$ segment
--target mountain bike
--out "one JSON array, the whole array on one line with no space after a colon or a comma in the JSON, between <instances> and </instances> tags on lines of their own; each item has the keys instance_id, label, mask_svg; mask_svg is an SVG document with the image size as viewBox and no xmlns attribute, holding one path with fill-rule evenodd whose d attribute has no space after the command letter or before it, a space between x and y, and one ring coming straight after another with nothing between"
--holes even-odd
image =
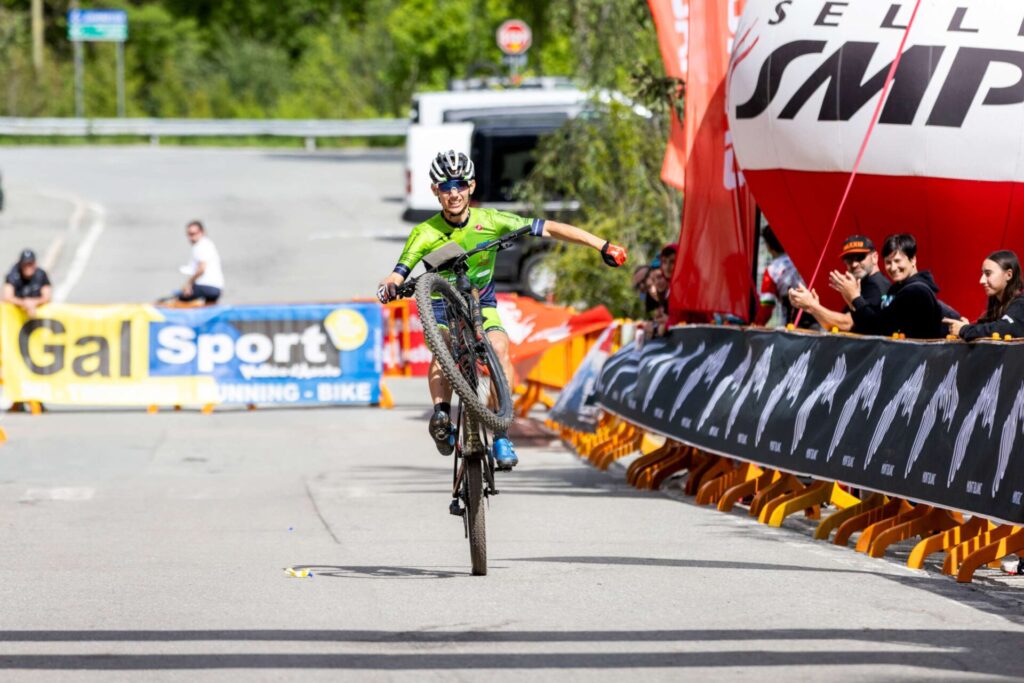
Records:
<instances>
[{"instance_id":1,"label":"mountain bike","mask_svg":"<svg viewBox=\"0 0 1024 683\"><path fill-rule=\"evenodd\" d=\"M496 466L490 447L490 432L505 432L511 426L514 415L510 388L498 358L484 332L479 290L473 286L468 275L468 258L483 251L508 249L514 241L530 232L528 226L484 243L467 252L454 242L447 243L424 258L429 272L404 282L397 292L399 297L415 296L426 342L458 398L453 469L452 498L448 512L463 519L465 536L469 541L473 575L487 575L485 501L499 493L495 483ZM436 300L443 303L447 325L439 324L433 308ZM439 270L451 275L446 278Z\"/></svg>"}]
</instances>

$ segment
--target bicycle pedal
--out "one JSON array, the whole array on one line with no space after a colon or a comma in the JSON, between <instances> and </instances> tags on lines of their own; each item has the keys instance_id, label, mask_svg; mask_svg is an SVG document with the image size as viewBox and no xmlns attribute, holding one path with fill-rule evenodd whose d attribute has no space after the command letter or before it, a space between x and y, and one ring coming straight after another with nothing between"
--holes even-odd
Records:
<instances>
[{"instance_id":1,"label":"bicycle pedal","mask_svg":"<svg viewBox=\"0 0 1024 683\"><path fill-rule=\"evenodd\" d=\"M461 506L458 500L452 500L449 507L449 513L454 516L465 517L465 509L461 507Z\"/></svg>"}]
</instances>

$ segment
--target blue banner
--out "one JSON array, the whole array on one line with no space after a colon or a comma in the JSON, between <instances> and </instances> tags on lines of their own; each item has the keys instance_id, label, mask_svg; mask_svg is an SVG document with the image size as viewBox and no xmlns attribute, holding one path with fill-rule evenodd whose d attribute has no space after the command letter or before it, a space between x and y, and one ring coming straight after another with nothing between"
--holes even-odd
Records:
<instances>
[{"instance_id":1,"label":"blue banner","mask_svg":"<svg viewBox=\"0 0 1024 683\"><path fill-rule=\"evenodd\" d=\"M373 303L256 306L223 306L182 309L160 309L161 320L149 322L149 377L212 380L216 385L217 404L378 404L382 371L383 328L380 305Z\"/></svg>"}]
</instances>

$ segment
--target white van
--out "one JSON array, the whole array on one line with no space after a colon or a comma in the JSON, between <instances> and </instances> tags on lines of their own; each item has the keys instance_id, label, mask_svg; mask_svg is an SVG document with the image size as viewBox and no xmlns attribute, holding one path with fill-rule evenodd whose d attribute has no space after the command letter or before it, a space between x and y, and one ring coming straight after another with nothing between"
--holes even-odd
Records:
<instances>
[{"instance_id":1,"label":"white van","mask_svg":"<svg viewBox=\"0 0 1024 683\"><path fill-rule=\"evenodd\" d=\"M416 94L413 99L410 124L406 140L406 197L404 219L414 221L423 220L439 210L439 206L430 189L429 166L436 153L450 149L469 154L476 166L477 188L473 198L474 204L509 210L523 210L523 206L513 201L512 192L515 183L525 177L532 167L532 155L540 136L558 129L566 120L579 114L586 104L587 95L564 80L547 78L529 82L515 89L473 89L464 82L454 82L451 90ZM544 209L555 211L575 208L564 202L553 202Z\"/></svg>"}]
</instances>

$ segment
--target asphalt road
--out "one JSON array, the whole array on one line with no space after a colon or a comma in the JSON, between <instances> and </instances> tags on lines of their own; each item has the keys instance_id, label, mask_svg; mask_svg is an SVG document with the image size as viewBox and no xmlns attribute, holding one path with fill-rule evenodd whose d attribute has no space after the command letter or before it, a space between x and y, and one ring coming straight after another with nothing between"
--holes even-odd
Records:
<instances>
[{"instance_id":1,"label":"asphalt road","mask_svg":"<svg viewBox=\"0 0 1024 683\"><path fill-rule=\"evenodd\" d=\"M536 430L519 438L521 466L498 481L502 492L488 510L491 575L472 578L460 521L447 513L450 461L434 453L425 433L426 391L422 381L393 382L398 408L228 411L213 414L71 411L2 417L11 440L0 449L0 679L457 680L619 680L630 674L646 679L859 681L1008 680L1020 675L1024 622L1018 587L959 586L943 577L812 541L799 519L780 530L766 529L740 512L723 515L662 494L640 494L622 484L622 471L596 472ZM179 284L175 268L188 258L183 224L193 217L204 219L224 256L230 302L319 300L367 295L397 256L402 175L400 155L131 148L0 149L8 207L0 217L0 257L12 259L24 245L52 255L53 274L69 302L149 301ZM290 578L284 567L312 568L314 578Z\"/></svg>"}]
</instances>

